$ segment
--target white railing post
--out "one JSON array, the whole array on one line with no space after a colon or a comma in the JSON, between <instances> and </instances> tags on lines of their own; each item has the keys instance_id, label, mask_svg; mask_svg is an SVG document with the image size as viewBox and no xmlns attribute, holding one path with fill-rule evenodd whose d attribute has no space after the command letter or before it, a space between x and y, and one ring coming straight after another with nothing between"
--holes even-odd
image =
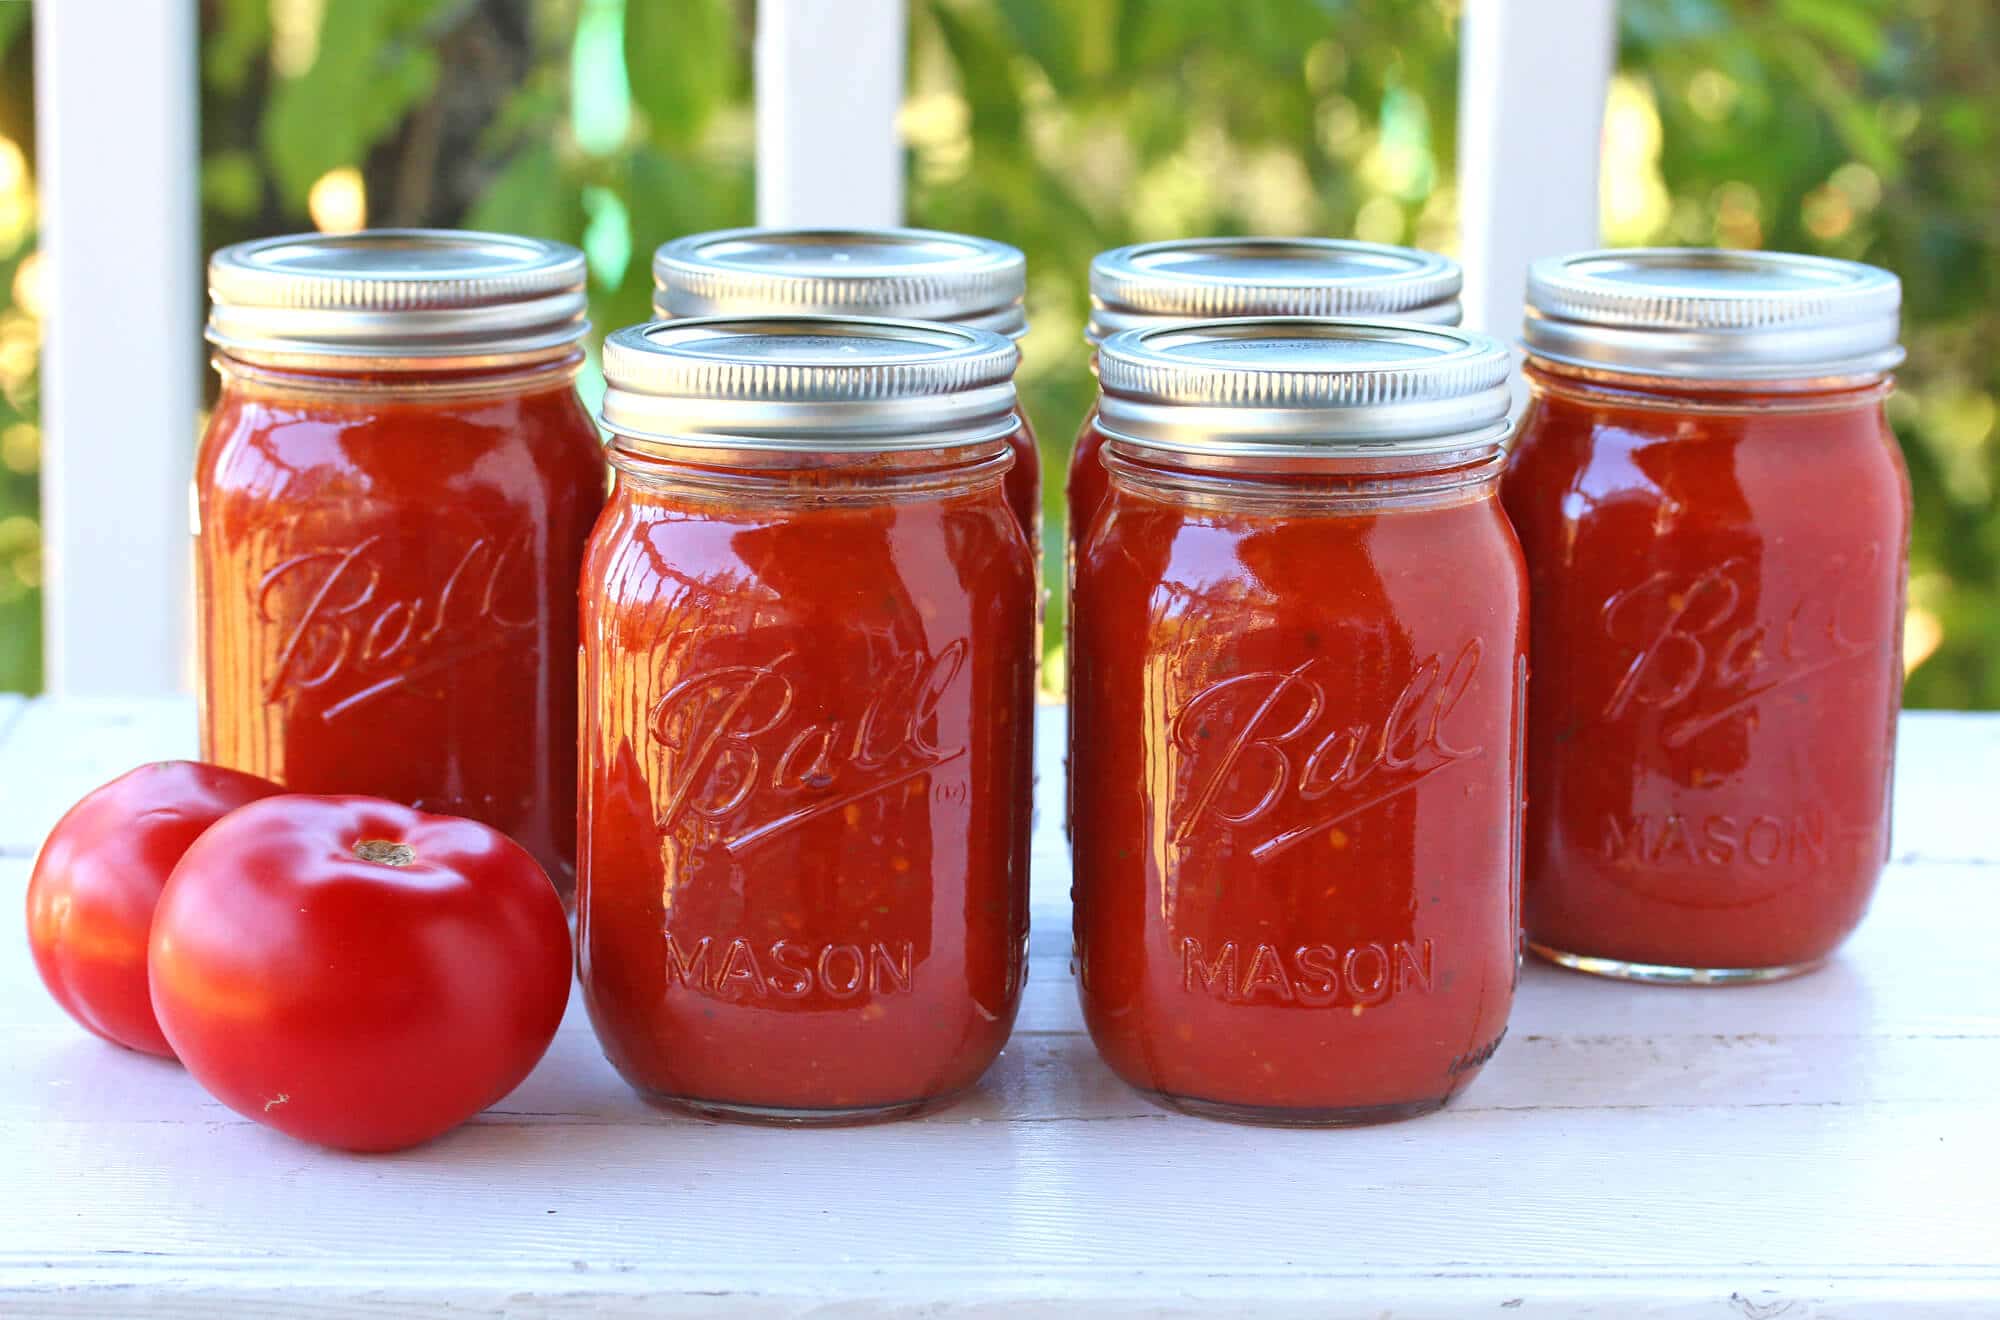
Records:
<instances>
[{"instance_id":1,"label":"white railing post","mask_svg":"<svg viewBox=\"0 0 2000 1320\"><path fill-rule=\"evenodd\" d=\"M1518 336L1526 270L1535 257L1597 246L1600 241L1598 180L1604 107L1615 54L1617 0L1466 0L1461 29L1461 67L1458 148L1462 255L1466 271L1465 324L1511 341Z\"/></svg>"},{"instance_id":2,"label":"white railing post","mask_svg":"<svg viewBox=\"0 0 2000 1320\"><path fill-rule=\"evenodd\" d=\"M40 239L47 276L41 383L46 679L51 692L70 694L155 693L183 687L188 629L188 480L199 406L199 297L196 0L157 0L112 6L63 0L34 8Z\"/></svg>"},{"instance_id":3,"label":"white railing post","mask_svg":"<svg viewBox=\"0 0 2000 1320\"><path fill-rule=\"evenodd\" d=\"M877 227L899 225L902 212L902 151L894 123L903 98L907 18L904 0L758 0L755 53L757 220L775 226Z\"/></svg>"}]
</instances>

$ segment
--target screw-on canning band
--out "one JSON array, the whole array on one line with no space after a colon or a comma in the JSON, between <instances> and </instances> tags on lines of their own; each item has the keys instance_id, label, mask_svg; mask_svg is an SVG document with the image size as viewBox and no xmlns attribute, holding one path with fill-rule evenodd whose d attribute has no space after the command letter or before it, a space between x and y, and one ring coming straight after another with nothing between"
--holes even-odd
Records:
<instances>
[{"instance_id":1,"label":"screw-on canning band","mask_svg":"<svg viewBox=\"0 0 2000 1320\"><path fill-rule=\"evenodd\" d=\"M607 338L602 361L607 384L601 417L608 428L631 441L718 449L858 453L943 448L1003 439L1014 430L1016 348L1008 338L990 331L937 323L861 318L784 316L698 318L657 322L621 329Z\"/></svg>"},{"instance_id":2,"label":"screw-on canning band","mask_svg":"<svg viewBox=\"0 0 2000 1320\"><path fill-rule=\"evenodd\" d=\"M921 229L835 230L744 228L691 235L663 244L654 255L655 314L662 319L711 316L808 314L948 322L1017 337L1025 332L1025 257L1016 247L990 239Z\"/></svg>"},{"instance_id":3,"label":"screw-on canning band","mask_svg":"<svg viewBox=\"0 0 2000 1320\"><path fill-rule=\"evenodd\" d=\"M557 242L498 234L441 230L369 230L346 234L303 234L246 242L217 250L208 264L211 310L205 337L235 359L273 366L432 370L447 366L501 366L569 353L587 332L584 257L578 249Z\"/></svg>"},{"instance_id":4,"label":"screw-on canning band","mask_svg":"<svg viewBox=\"0 0 2000 1320\"><path fill-rule=\"evenodd\" d=\"M1120 331L1189 321L1250 317L1299 316L1405 320L1455 326L1461 317L1462 270L1448 258L1421 250L1352 240L1250 237L1185 239L1121 247L1097 255L1090 267L1091 315L1086 337L1095 344Z\"/></svg>"},{"instance_id":5,"label":"screw-on canning band","mask_svg":"<svg viewBox=\"0 0 2000 1320\"><path fill-rule=\"evenodd\" d=\"M1524 344L1530 354L1550 361L1642 376L1703 381L1806 379L1879 374L1893 369L1904 357L1899 344L1900 283L1892 273L1860 263L1788 253L1704 249L1633 249L1588 252L1536 261L1529 272Z\"/></svg>"},{"instance_id":6,"label":"screw-on canning band","mask_svg":"<svg viewBox=\"0 0 2000 1320\"><path fill-rule=\"evenodd\" d=\"M1512 354L1500 341L1468 331L1405 322L1254 317L1121 332L1099 346L1100 423L1107 436L1151 449L1199 455L1338 457L1431 453L1495 447L1506 434Z\"/></svg>"}]
</instances>

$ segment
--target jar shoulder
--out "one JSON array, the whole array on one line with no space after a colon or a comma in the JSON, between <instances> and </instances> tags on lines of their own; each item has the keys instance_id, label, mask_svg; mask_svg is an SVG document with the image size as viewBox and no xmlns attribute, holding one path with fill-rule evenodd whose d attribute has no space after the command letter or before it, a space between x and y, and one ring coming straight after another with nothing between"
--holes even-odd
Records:
<instances>
[{"instance_id":1,"label":"jar shoulder","mask_svg":"<svg viewBox=\"0 0 2000 1320\"><path fill-rule=\"evenodd\" d=\"M1185 589L1234 582L1257 594L1326 601L1416 579L1457 581L1469 591L1489 582L1506 592L1518 590L1522 551L1493 486L1483 492L1440 505L1356 511L1308 503L1281 504L1255 511L1194 506L1114 486L1097 527L1079 552L1078 575L1100 586Z\"/></svg>"},{"instance_id":2,"label":"jar shoulder","mask_svg":"<svg viewBox=\"0 0 2000 1320\"><path fill-rule=\"evenodd\" d=\"M1847 407L1687 408L1621 406L1611 402L1595 405L1537 395L1524 413L1512 444L1502 485L1506 507L1517 518L1539 505L1579 496L1583 509L1612 496L1671 498L1678 488L1714 487L1720 482L1751 491L1762 488L1818 489L1851 488L1864 497L1876 489L1895 494L1908 484L1899 446L1878 400Z\"/></svg>"},{"instance_id":3,"label":"jar shoulder","mask_svg":"<svg viewBox=\"0 0 2000 1320\"><path fill-rule=\"evenodd\" d=\"M855 619L914 612L920 616L977 601L1031 610L1034 590L1030 553L997 488L978 497L912 501L885 505L856 502L816 507L649 498L624 488L614 493L592 536L584 570L584 595L592 608L646 610L662 601L699 599L724 612L815 612Z\"/></svg>"},{"instance_id":4,"label":"jar shoulder","mask_svg":"<svg viewBox=\"0 0 2000 1320\"><path fill-rule=\"evenodd\" d=\"M225 387L198 447L195 474L197 493L205 498L225 494L261 502L323 494L333 484L364 490L380 500L470 491L596 507L603 499L605 467L597 429L573 388L565 386L532 392L434 400L409 400L256 393Z\"/></svg>"}]
</instances>

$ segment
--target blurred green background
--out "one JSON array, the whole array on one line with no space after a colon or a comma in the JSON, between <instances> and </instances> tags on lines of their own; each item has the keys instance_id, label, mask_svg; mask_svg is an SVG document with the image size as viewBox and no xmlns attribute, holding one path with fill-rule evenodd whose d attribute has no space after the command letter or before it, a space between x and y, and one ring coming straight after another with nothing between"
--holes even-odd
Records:
<instances>
[{"instance_id":1,"label":"blurred green background","mask_svg":"<svg viewBox=\"0 0 2000 1320\"><path fill-rule=\"evenodd\" d=\"M1059 562L1062 470L1091 386L1082 334L1089 257L1112 244L1176 235L1251 232L1345 235L1456 251L1455 128L1458 4L1428 0L911 0L909 91L900 126L908 148L908 223L999 236L1027 250L1032 277L1021 386L1044 440L1050 565ZM1609 241L1763 246L1869 260L1903 276L1909 358L1892 411L1912 472L1918 512L1907 645L1913 706L2000 707L2000 521L1993 512L2000 363L2000 12L1960 0L1623 0L1618 73L1607 110L1602 205ZM589 253L595 323L611 329L647 316L650 249L667 236L752 221L751 0L204 0L202 7L202 203L205 246L311 226L462 225L568 238ZM38 337L28 5L0 0L0 690L40 684L35 354ZM189 308L188 355L199 358L199 307Z\"/></svg>"}]
</instances>

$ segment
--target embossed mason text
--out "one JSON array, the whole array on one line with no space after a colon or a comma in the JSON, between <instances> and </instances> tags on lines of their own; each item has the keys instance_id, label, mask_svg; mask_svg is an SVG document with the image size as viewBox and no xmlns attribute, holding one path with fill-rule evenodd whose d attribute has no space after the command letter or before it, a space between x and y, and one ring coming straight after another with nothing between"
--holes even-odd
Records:
<instances>
[{"instance_id":1,"label":"embossed mason text","mask_svg":"<svg viewBox=\"0 0 2000 1320\"><path fill-rule=\"evenodd\" d=\"M1301 1003L1313 1006L1344 1004L1372 1007L1409 990L1429 994L1434 981L1434 944L1430 939L1364 943L1347 949L1328 944L1301 945L1286 954L1269 943L1244 944L1229 940L1211 953L1200 941L1188 936L1182 940L1183 991L1205 993L1232 1003Z\"/></svg>"},{"instance_id":2,"label":"embossed mason text","mask_svg":"<svg viewBox=\"0 0 2000 1320\"><path fill-rule=\"evenodd\" d=\"M782 938L759 948L746 939L706 936L685 941L667 932L666 982L718 998L761 998L802 999L817 991L840 1001L867 995L908 994L911 990L916 950L911 942L832 943L817 945Z\"/></svg>"},{"instance_id":3,"label":"embossed mason text","mask_svg":"<svg viewBox=\"0 0 2000 1320\"><path fill-rule=\"evenodd\" d=\"M1824 813L1813 812L1801 815L1663 815L1605 816L1603 832L1603 855L1607 861L1626 866L1725 866L1741 861L1757 866L1771 866L1782 859L1801 864L1824 864L1827 860L1827 827Z\"/></svg>"}]
</instances>

